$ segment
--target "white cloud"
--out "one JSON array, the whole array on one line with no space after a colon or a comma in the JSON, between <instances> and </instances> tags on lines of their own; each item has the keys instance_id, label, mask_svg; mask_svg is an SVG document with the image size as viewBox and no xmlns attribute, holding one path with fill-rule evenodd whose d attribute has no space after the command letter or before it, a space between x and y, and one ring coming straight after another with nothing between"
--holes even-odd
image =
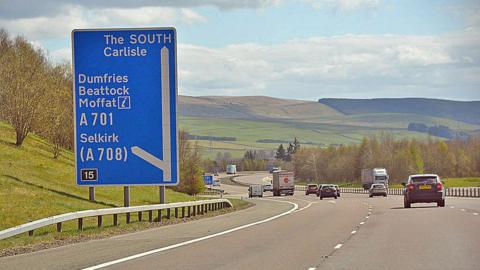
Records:
<instances>
[{"instance_id":1,"label":"white cloud","mask_svg":"<svg viewBox=\"0 0 480 270\"><path fill-rule=\"evenodd\" d=\"M278 45L238 44L215 49L183 44L179 46L178 58L180 71L179 75L180 93L191 95L210 95L227 93L231 95L265 95L306 98L313 98L327 96L355 96L357 91L360 98L374 95L389 96L416 96L431 92L432 96L445 97L461 96L463 91L466 98L480 98L480 93L473 91L472 87L480 88L480 76L474 76L480 67L476 64L480 59L480 48L474 44L480 44L480 33L463 33L435 37L431 36L413 36L391 35L376 36L360 35L348 35L333 37L321 37L292 40Z\"/></svg>"},{"instance_id":2,"label":"white cloud","mask_svg":"<svg viewBox=\"0 0 480 270\"><path fill-rule=\"evenodd\" d=\"M326 8L331 9L343 11L357 10L362 9L373 9L379 7L381 3L381 0L303 0L308 4L309 4L313 7L318 9L322 9Z\"/></svg>"},{"instance_id":3,"label":"white cloud","mask_svg":"<svg viewBox=\"0 0 480 270\"><path fill-rule=\"evenodd\" d=\"M45 40L51 38L57 38L69 36L71 29L86 28L112 27L125 26L123 27L133 26L137 27L148 26L168 25L200 23L206 22L207 18L196 12L187 8L151 7L143 7L126 9L122 8L92 9L87 9L81 6L65 6L64 11L52 17L38 17L6 20L0 18L0 27L7 29L10 33L22 35L34 40Z\"/></svg>"},{"instance_id":4,"label":"white cloud","mask_svg":"<svg viewBox=\"0 0 480 270\"><path fill-rule=\"evenodd\" d=\"M65 11L65 9L71 6L77 6L86 9L127 9L150 8L189 8L207 6L212 6L224 10L247 8L245 9L259 9L279 4L282 0L190 0L138 0L134 1L130 0L108 0L104 1L92 0L44 0L40 1L22 0L2 0L0 3L0 18L9 19L29 18L55 16L57 14Z\"/></svg>"}]
</instances>

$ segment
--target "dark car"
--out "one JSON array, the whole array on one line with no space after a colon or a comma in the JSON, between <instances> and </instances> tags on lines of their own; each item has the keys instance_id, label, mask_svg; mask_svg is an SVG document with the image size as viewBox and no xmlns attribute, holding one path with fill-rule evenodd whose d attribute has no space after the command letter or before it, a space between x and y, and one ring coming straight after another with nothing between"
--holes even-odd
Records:
<instances>
[{"instance_id":1,"label":"dark car","mask_svg":"<svg viewBox=\"0 0 480 270\"><path fill-rule=\"evenodd\" d=\"M336 199L337 199L337 191L334 185L322 185L320 189L319 187L319 196L321 201L323 198L332 197Z\"/></svg>"},{"instance_id":2,"label":"dark car","mask_svg":"<svg viewBox=\"0 0 480 270\"><path fill-rule=\"evenodd\" d=\"M420 174L409 176L408 183L401 183L405 186L404 193L404 208L410 208L412 203L437 203L437 206L441 207L445 207L445 189L438 175L434 174Z\"/></svg>"},{"instance_id":3,"label":"dark car","mask_svg":"<svg viewBox=\"0 0 480 270\"><path fill-rule=\"evenodd\" d=\"M316 194L318 190L318 185L314 184L308 184L305 192L305 195L314 194Z\"/></svg>"}]
</instances>

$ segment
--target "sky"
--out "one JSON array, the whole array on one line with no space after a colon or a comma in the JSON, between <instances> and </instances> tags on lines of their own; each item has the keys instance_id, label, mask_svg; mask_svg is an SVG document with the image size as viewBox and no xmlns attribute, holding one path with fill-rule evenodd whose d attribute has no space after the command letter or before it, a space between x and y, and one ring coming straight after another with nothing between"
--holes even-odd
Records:
<instances>
[{"instance_id":1,"label":"sky","mask_svg":"<svg viewBox=\"0 0 480 270\"><path fill-rule=\"evenodd\" d=\"M209 95L254 96L259 95L293 99L316 100L320 98L339 98L422 97L461 100L480 100L480 0L451 1L430 0L231 0L106 0L47 0L37 1L15 0L0 0L0 28L4 28L12 35L20 35L30 40L33 45L45 51L52 62L59 63L71 60L70 34L73 29L129 27L175 27L177 31L178 86L180 95L203 96Z\"/></svg>"}]
</instances>

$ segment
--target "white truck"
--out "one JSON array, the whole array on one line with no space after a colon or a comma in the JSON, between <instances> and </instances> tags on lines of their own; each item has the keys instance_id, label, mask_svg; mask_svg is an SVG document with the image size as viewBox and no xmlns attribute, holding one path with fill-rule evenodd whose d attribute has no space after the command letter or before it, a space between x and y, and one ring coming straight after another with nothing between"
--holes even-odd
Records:
<instances>
[{"instance_id":1,"label":"white truck","mask_svg":"<svg viewBox=\"0 0 480 270\"><path fill-rule=\"evenodd\" d=\"M228 166L227 164L226 173L229 174L236 174L237 172L236 165L230 164Z\"/></svg>"},{"instance_id":2,"label":"white truck","mask_svg":"<svg viewBox=\"0 0 480 270\"><path fill-rule=\"evenodd\" d=\"M289 195L294 195L294 190L295 186L294 181L294 174L295 173L282 170L278 170L273 172L273 178L272 182L273 186L273 196L281 196L282 194Z\"/></svg>"},{"instance_id":3,"label":"white truck","mask_svg":"<svg viewBox=\"0 0 480 270\"><path fill-rule=\"evenodd\" d=\"M384 168L374 168L372 169L362 169L361 174L361 179L363 188L366 190L370 189L371 185L374 184L384 184L388 189L388 183L389 177L386 169Z\"/></svg>"},{"instance_id":4,"label":"white truck","mask_svg":"<svg viewBox=\"0 0 480 270\"><path fill-rule=\"evenodd\" d=\"M263 197L263 185L255 184L257 185L250 185L248 189L249 198L256 197Z\"/></svg>"}]
</instances>

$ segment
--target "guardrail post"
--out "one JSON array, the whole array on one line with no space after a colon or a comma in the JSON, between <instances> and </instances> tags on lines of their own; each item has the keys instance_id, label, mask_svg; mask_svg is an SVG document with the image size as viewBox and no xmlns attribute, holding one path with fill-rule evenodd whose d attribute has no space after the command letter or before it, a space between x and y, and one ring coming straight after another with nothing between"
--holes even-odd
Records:
<instances>
[{"instance_id":1,"label":"guardrail post","mask_svg":"<svg viewBox=\"0 0 480 270\"><path fill-rule=\"evenodd\" d=\"M83 218L78 218L78 230L83 230Z\"/></svg>"},{"instance_id":2,"label":"guardrail post","mask_svg":"<svg viewBox=\"0 0 480 270\"><path fill-rule=\"evenodd\" d=\"M143 218L141 210L139 213L138 211L138 221L141 222L142 220L142 216Z\"/></svg>"},{"instance_id":3,"label":"guardrail post","mask_svg":"<svg viewBox=\"0 0 480 270\"><path fill-rule=\"evenodd\" d=\"M130 213L128 213L130 212L126 213L126 223L129 224L130 222Z\"/></svg>"},{"instance_id":4,"label":"guardrail post","mask_svg":"<svg viewBox=\"0 0 480 270\"><path fill-rule=\"evenodd\" d=\"M188 212L187 210L188 214L188 218L192 217L191 216L191 206L188 206Z\"/></svg>"},{"instance_id":5,"label":"guardrail post","mask_svg":"<svg viewBox=\"0 0 480 270\"><path fill-rule=\"evenodd\" d=\"M158 210L157 211L157 221L160 222L162 221L162 210L160 209Z\"/></svg>"},{"instance_id":6,"label":"guardrail post","mask_svg":"<svg viewBox=\"0 0 480 270\"><path fill-rule=\"evenodd\" d=\"M34 230L30 230L28 233L29 236L32 237L34 232Z\"/></svg>"},{"instance_id":7,"label":"guardrail post","mask_svg":"<svg viewBox=\"0 0 480 270\"><path fill-rule=\"evenodd\" d=\"M185 207L182 207L182 218L185 218Z\"/></svg>"},{"instance_id":8,"label":"guardrail post","mask_svg":"<svg viewBox=\"0 0 480 270\"><path fill-rule=\"evenodd\" d=\"M169 208L167 208L167 219L170 219L170 215L171 209Z\"/></svg>"},{"instance_id":9,"label":"guardrail post","mask_svg":"<svg viewBox=\"0 0 480 270\"><path fill-rule=\"evenodd\" d=\"M178 218L178 208L176 207L174 211L175 211L175 218Z\"/></svg>"},{"instance_id":10,"label":"guardrail post","mask_svg":"<svg viewBox=\"0 0 480 270\"><path fill-rule=\"evenodd\" d=\"M118 214L113 214L113 224L114 226L118 226Z\"/></svg>"},{"instance_id":11,"label":"guardrail post","mask_svg":"<svg viewBox=\"0 0 480 270\"><path fill-rule=\"evenodd\" d=\"M56 231L58 232L62 232L62 222L58 222L56 225Z\"/></svg>"},{"instance_id":12,"label":"guardrail post","mask_svg":"<svg viewBox=\"0 0 480 270\"><path fill-rule=\"evenodd\" d=\"M100 227L102 226L102 220L103 222L102 218L103 219L101 215L97 216L97 226Z\"/></svg>"},{"instance_id":13,"label":"guardrail post","mask_svg":"<svg viewBox=\"0 0 480 270\"><path fill-rule=\"evenodd\" d=\"M151 210L148 211L149 218L149 222L153 222L153 211Z\"/></svg>"},{"instance_id":14,"label":"guardrail post","mask_svg":"<svg viewBox=\"0 0 480 270\"><path fill-rule=\"evenodd\" d=\"M193 216L196 216L196 212L197 206L193 205L195 206L192 206L193 210Z\"/></svg>"}]
</instances>

